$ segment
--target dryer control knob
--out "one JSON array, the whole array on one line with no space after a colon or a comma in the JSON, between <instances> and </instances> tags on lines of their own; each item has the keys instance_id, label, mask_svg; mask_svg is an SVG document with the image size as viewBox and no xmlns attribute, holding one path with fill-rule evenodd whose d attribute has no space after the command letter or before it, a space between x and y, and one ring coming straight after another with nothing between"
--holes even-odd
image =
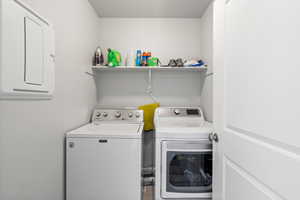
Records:
<instances>
[{"instance_id":1,"label":"dryer control knob","mask_svg":"<svg viewBox=\"0 0 300 200\"><path fill-rule=\"evenodd\" d=\"M116 112L115 115L116 118L120 118L121 116L121 112Z\"/></svg>"},{"instance_id":2,"label":"dryer control knob","mask_svg":"<svg viewBox=\"0 0 300 200\"><path fill-rule=\"evenodd\" d=\"M174 111L175 115L180 115L180 110L179 109L175 109Z\"/></svg>"},{"instance_id":3,"label":"dryer control knob","mask_svg":"<svg viewBox=\"0 0 300 200\"><path fill-rule=\"evenodd\" d=\"M131 112L129 112L128 115L129 118L132 118L133 117L133 113Z\"/></svg>"},{"instance_id":4,"label":"dryer control knob","mask_svg":"<svg viewBox=\"0 0 300 200\"><path fill-rule=\"evenodd\" d=\"M96 116L97 117L101 117L101 113L97 113Z\"/></svg>"},{"instance_id":5,"label":"dryer control knob","mask_svg":"<svg viewBox=\"0 0 300 200\"><path fill-rule=\"evenodd\" d=\"M108 113L104 112L103 115L103 117L107 117L108 115Z\"/></svg>"}]
</instances>

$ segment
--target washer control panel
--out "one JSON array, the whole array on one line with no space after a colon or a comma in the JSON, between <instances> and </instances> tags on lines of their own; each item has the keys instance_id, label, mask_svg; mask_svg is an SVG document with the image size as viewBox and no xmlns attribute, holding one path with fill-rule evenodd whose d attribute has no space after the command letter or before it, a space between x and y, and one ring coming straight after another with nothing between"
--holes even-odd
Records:
<instances>
[{"instance_id":1,"label":"washer control panel","mask_svg":"<svg viewBox=\"0 0 300 200\"><path fill-rule=\"evenodd\" d=\"M92 122L103 121L114 121L118 120L123 121L138 122L136 123L143 122L143 112L142 110L124 109L116 110L118 109L97 109L93 111Z\"/></svg>"}]
</instances>

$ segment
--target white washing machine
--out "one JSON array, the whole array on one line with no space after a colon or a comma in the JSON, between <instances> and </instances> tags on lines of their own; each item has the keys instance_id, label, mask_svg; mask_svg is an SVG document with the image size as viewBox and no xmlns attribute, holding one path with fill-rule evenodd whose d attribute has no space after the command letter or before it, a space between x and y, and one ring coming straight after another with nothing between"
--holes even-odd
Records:
<instances>
[{"instance_id":1,"label":"white washing machine","mask_svg":"<svg viewBox=\"0 0 300 200\"><path fill-rule=\"evenodd\" d=\"M209 137L213 131L213 125L205 120L201 108L167 108L161 107L156 110L155 115L156 140L155 157L155 200L177 199L192 200L198 200L211 199L212 195L212 144L209 139Z\"/></svg>"},{"instance_id":2,"label":"white washing machine","mask_svg":"<svg viewBox=\"0 0 300 200\"><path fill-rule=\"evenodd\" d=\"M142 142L143 120L143 111L137 110L120 110L96 109L93 114L91 123L68 133L66 141L66 167L67 200L97 200L101 199L110 200L118 200L123 199L138 200L142 200Z\"/></svg>"}]
</instances>

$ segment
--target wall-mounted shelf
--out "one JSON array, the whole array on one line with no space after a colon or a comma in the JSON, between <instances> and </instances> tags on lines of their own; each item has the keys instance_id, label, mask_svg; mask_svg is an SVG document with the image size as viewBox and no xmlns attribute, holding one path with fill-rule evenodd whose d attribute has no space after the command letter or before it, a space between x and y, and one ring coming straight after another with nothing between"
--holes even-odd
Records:
<instances>
[{"instance_id":1,"label":"wall-mounted shelf","mask_svg":"<svg viewBox=\"0 0 300 200\"><path fill-rule=\"evenodd\" d=\"M145 71L149 70L154 71L194 71L203 72L207 71L207 67L166 67L159 67L161 66L153 67L146 67L128 66L119 66L115 67L99 66L93 66L92 68L93 70L102 71Z\"/></svg>"}]
</instances>

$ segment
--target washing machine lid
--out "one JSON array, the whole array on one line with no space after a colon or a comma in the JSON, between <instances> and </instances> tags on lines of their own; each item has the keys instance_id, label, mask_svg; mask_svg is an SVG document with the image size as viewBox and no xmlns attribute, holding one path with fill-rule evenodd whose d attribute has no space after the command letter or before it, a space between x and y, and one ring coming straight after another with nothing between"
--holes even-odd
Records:
<instances>
[{"instance_id":1,"label":"washing machine lid","mask_svg":"<svg viewBox=\"0 0 300 200\"><path fill-rule=\"evenodd\" d=\"M70 138L96 138L100 137L105 138L128 139L141 139L142 137L143 127L143 123L131 123L133 124L127 123L105 123L95 124L91 123L86 125L67 133L67 137Z\"/></svg>"}]
</instances>

